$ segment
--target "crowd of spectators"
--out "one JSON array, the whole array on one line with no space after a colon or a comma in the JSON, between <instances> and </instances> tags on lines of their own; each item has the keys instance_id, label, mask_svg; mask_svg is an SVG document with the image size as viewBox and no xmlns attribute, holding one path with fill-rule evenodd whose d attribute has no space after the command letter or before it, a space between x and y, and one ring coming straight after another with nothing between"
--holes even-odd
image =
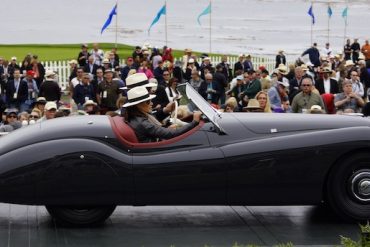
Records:
<instances>
[{"instance_id":1,"label":"crowd of spectators","mask_svg":"<svg viewBox=\"0 0 370 247\"><path fill-rule=\"evenodd\" d=\"M189 49L185 49L182 59L175 62L171 49L165 46L161 49L153 48L149 45L137 46L130 57L125 58L125 63L121 64L116 48L106 51L101 50L98 44L93 44L92 50L84 43L75 60L70 60L71 72L69 79L69 92L71 101L64 102L56 73L45 69L36 55L27 54L20 67L15 56L9 62L0 57L1 94L0 103L1 131L10 131L25 125L58 117L80 114L102 114L117 115L121 113L121 106L125 103L128 86L127 77L137 73L143 73L150 82L156 85L149 90L157 96L153 101L153 109L162 109L172 102L180 102L182 96L176 85L186 82L190 83L213 107L225 112L308 113L336 114L351 113L363 113L368 116L370 89L370 46L368 40L361 46L356 38L352 43L349 39L341 52L334 54L328 42L320 52L316 42L300 56L308 55L310 62L304 63L301 57L296 60L294 64L288 64L283 50L277 52L275 69L269 72L264 65L257 67L252 63L251 55L240 54L236 63L231 67L225 54L219 64L212 64L208 54L196 55Z\"/></svg>"}]
</instances>

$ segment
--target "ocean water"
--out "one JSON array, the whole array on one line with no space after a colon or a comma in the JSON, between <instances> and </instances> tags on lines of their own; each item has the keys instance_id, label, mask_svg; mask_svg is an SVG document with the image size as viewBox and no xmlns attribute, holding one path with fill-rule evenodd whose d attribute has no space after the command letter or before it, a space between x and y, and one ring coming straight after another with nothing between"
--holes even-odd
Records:
<instances>
[{"instance_id":1,"label":"ocean water","mask_svg":"<svg viewBox=\"0 0 370 247\"><path fill-rule=\"evenodd\" d=\"M177 49L191 48L196 51L213 52L228 54L248 53L269 56L275 55L282 48L290 58L297 57L305 49L311 45L311 19L307 12L312 1L301 0L212 0L212 11L211 48L210 44L209 15L201 17L201 27L197 22L197 16L209 5L209 0L167 0L167 46ZM116 30L118 42L133 45L142 45L149 42L152 46L162 47L165 43L165 16L161 17L160 21L153 27L149 35L147 30L157 12L164 5L164 0L118 0L118 10L117 29L114 18L110 26L101 36L100 31L109 13L115 4L116 0L1 0L2 6L0 12L3 22L1 26L2 33L0 40L0 44L53 43L115 42ZM319 2L314 1L314 13L316 17L316 23L313 28L313 41L318 43L319 47L323 47L328 40L328 27L327 2L331 2L333 13L330 23L330 35L329 40L334 51L342 50L344 39L344 20L341 15L346 5L345 0L330 1L326 0ZM359 38L361 43L370 36L370 0L354 0L348 2L349 9L348 15L347 38Z\"/></svg>"}]
</instances>

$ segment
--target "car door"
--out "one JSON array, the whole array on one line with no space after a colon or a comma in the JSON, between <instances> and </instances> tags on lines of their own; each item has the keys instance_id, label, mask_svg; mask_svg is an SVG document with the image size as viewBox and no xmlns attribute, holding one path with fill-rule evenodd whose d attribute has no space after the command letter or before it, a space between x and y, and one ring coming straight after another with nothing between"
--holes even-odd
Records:
<instances>
[{"instance_id":1,"label":"car door","mask_svg":"<svg viewBox=\"0 0 370 247\"><path fill-rule=\"evenodd\" d=\"M226 201L226 166L223 153L217 148L209 145L208 139L204 131L198 131L184 139L170 145L153 147L144 149L137 149L133 150L133 164L134 172L135 196L136 205L199 205L224 204Z\"/></svg>"}]
</instances>

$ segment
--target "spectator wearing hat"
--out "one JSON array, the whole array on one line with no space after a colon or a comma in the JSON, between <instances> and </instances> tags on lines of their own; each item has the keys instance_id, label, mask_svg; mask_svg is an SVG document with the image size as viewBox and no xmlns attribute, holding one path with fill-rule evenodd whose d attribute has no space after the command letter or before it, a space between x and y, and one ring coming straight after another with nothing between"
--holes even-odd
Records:
<instances>
[{"instance_id":1,"label":"spectator wearing hat","mask_svg":"<svg viewBox=\"0 0 370 247\"><path fill-rule=\"evenodd\" d=\"M28 97L26 101L26 105L28 106L27 111L28 111L33 104L37 97L38 97L39 91L36 81L34 79L34 71L32 70L28 70L26 73L26 77L22 80L25 81L27 83L28 87Z\"/></svg>"},{"instance_id":2,"label":"spectator wearing hat","mask_svg":"<svg viewBox=\"0 0 370 247\"><path fill-rule=\"evenodd\" d=\"M184 55L182 57L182 70L185 74L187 66L187 65L190 58L192 58L192 49L188 48L187 47L184 51Z\"/></svg>"},{"instance_id":3,"label":"spectator wearing hat","mask_svg":"<svg viewBox=\"0 0 370 247\"><path fill-rule=\"evenodd\" d=\"M212 64L211 63L210 57L207 56L202 59L202 62L200 66L201 78L205 80L205 74L209 73L213 74L214 73L214 69Z\"/></svg>"},{"instance_id":4,"label":"spectator wearing hat","mask_svg":"<svg viewBox=\"0 0 370 247\"><path fill-rule=\"evenodd\" d=\"M96 76L96 72L98 68L100 68L100 66L98 66L98 65L94 63L94 56L92 55L91 54L88 58L87 65L86 63L83 67L83 71L86 73L89 73L95 76Z\"/></svg>"},{"instance_id":5,"label":"spectator wearing hat","mask_svg":"<svg viewBox=\"0 0 370 247\"><path fill-rule=\"evenodd\" d=\"M104 71L104 77L105 77L104 81L98 85L98 90L96 96L97 102L101 109L101 113L104 115L107 111L117 111L116 102L119 97L121 93L119 84L117 81L113 80L114 73L112 70L108 69Z\"/></svg>"},{"instance_id":6,"label":"spectator wearing hat","mask_svg":"<svg viewBox=\"0 0 370 247\"><path fill-rule=\"evenodd\" d=\"M315 86L321 95L326 93L335 94L339 93L338 82L334 79L330 78L330 76L332 73L332 71L330 67L324 67L321 71L322 74L322 78L318 79L315 84Z\"/></svg>"},{"instance_id":7,"label":"spectator wearing hat","mask_svg":"<svg viewBox=\"0 0 370 247\"><path fill-rule=\"evenodd\" d=\"M132 58L135 59L138 57L140 58L140 61L143 57L143 53L142 50L140 46L136 46L135 49L132 54Z\"/></svg>"},{"instance_id":8,"label":"spectator wearing hat","mask_svg":"<svg viewBox=\"0 0 370 247\"><path fill-rule=\"evenodd\" d=\"M99 49L99 45L98 43L94 43L93 45L93 49L90 52L90 54L93 56L94 60L94 64L98 65L96 66L101 66L102 64L102 62L104 58L104 54L103 50Z\"/></svg>"},{"instance_id":9,"label":"spectator wearing hat","mask_svg":"<svg viewBox=\"0 0 370 247\"><path fill-rule=\"evenodd\" d=\"M37 121L38 122L46 121L47 120L54 119L58 108L56 103L52 101L50 101L45 104L44 112L44 116Z\"/></svg>"},{"instance_id":10,"label":"spectator wearing hat","mask_svg":"<svg viewBox=\"0 0 370 247\"><path fill-rule=\"evenodd\" d=\"M56 75L54 71L48 70L45 74L45 81L41 84L40 88L40 92L39 94L40 96L45 98L48 101L52 101L59 102L61 97L61 88L60 88L58 83L55 80L55 75Z\"/></svg>"},{"instance_id":11,"label":"spectator wearing hat","mask_svg":"<svg viewBox=\"0 0 370 247\"><path fill-rule=\"evenodd\" d=\"M10 132L22 127L21 121L20 123L18 120L18 115L17 117L18 110L14 108L9 108L5 110L6 115L4 123L1 125L0 126L0 132Z\"/></svg>"},{"instance_id":12,"label":"spectator wearing hat","mask_svg":"<svg viewBox=\"0 0 370 247\"><path fill-rule=\"evenodd\" d=\"M243 108L243 111L248 112L262 112L263 110L260 105L258 100L256 99L249 99L248 104L247 106Z\"/></svg>"},{"instance_id":13,"label":"spectator wearing hat","mask_svg":"<svg viewBox=\"0 0 370 247\"><path fill-rule=\"evenodd\" d=\"M319 94L314 93L313 90L313 83L311 79L309 78L304 78L302 81L301 87L302 91L296 95L293 99L292 106L292 112L295 113L304 113L314 105L320 105L324 110L324 104L322 99Z\"/></svg>"},{"instance_id":14,"label":"spectator wearing hat","mask_svg":"<svg viewBox=\"0 0 370 247\"><path fill-rule=\"evenodd\" d=\"M225 93L229 95L232 97L236 98L238 102L241 100L242 94L246 88L246 86L244 82L244 76L242 75L238 75L235 79L235 85L231 86L230 84L230 90Z\"/></svg>"},{"instance_id":15,"label":"spectator wearing hat","mask_svg":"<svg viewBox=\"0 0 370 247\"><path fill-rule=\"evenodd\" d=\"M145 87L138 86L128 91L128 102L122 106L126 108L125 115L125 119L128 123L134 130L136 135L139 142L150 142L158 140L169 139L180 135L188 131L196 126L200 121L201 112L195 112L193 115L193 121L190 123L178 128L166 128L162 127L160 123L150 114L152 111L152 105L151 99L155 98L155 95L150 95Z\"/></svg>"},{"instance_id":16,"label":"spectator wearing hat","mask_svg":"<svg viewBox=\"0 0 370 247\"><path fill-rule=\"evenodd\" d=\"M243 64L244 70L244 72L248 72L250 70L254 70L254 68L253 64L251 60L251 56L249 53L247 56L246 54L245 60Z\"/></svg>"},{"instance_id":17,"label":"spectator wearing hat","mask_svg":"<svg viewBox=\"0 0 370 247\"><path fill-rule=\"evenodd\" d=\"M8 80L7 84L6 93L6 101L8 108L16 108L23 112L23 111L27 111L28 107L26 104L26 100L28 99L28 87L27 82L21 80L21 77L20 70L16 68L13 73L13 79Z\"/></svg>"},{"instance_id":18,"label":"spectator wearing hat","mask_svg":"<svg viewBox=\"0 0 370 247\"><path fill-rule=\"evenodd\" d=\"M128 57L126 60L126 64L121 70L121 78L124 82L125 81L127 77L130 70L134 69L136 70L137 68L134 63L134 61L132 57Z\"/></svg>"},{"instance_id":19,"label":"spectator wearing hat","mask_svg":"<svg viewBox=\"0 0 370 247\"><path fill-rule=\"evenodd\" d=\"M7 67L8 80L12 80L14 78L13 76L15 69L21 70L20 69L20 68L18 64L17 63L17 57L13 56L13 58L12 56L10 62Z\"/></svg>"},{"instance_id":20,"label":"spectator wearing hat","mask_svg":"<svg viewBox=\"0 0 370 247\"><path fill-rule=\"evenodd\" d=\"M353 43L351 44L352 56L352 60L355 64L358 61L360 52L361 50L361 48L357 38L355 38Z\"/></svg>"},{"instance_id":21,"label":"spectator wearing hat","mask_svg":"<svg viewBox=\"0 0 370 247\"><path fill-rule=\"evenodd\" d=\"M288 96L287 91L289 87L289 83L278 81L276 85L271 87L268 91L269 102L270 102L272 110L274 110L277 108L282 108L282 106L283 102L288 101L289 101L289 97Z\"/></svg>"},{"instance_id":22,"label":"spectator wearing hat","mask_svg":"<svg viewBox=\"0 0 370 247\"><path fill-rule=\"evenodd\" d=\"M360 108L364 106L365 105L364 101L361 96L360 96L354 92L353 91L352 82L349 80L345 80L342 84L343 89L343 93L340 93L335 96L334 103L337 110L337 114L346 113L354 113L361 112Z\"/></svg>"},{"instance_id":23,"label":"spectator wearing hat","mask_svg":"<svg viewBox=\"0 0 370 247\"><path fill-rule=\"evenodd\" d=\"M238 63L237 61L234 65L234 77L236 76L238 75L236 75L238 71L242 72L243 74L244 70L244 64L245 56L244 54L240 54L238 57Z\"/></svg>"},{"instance_id":24,"label":"spectator wearing hat","mask_svg":"<svg viewBox=\"0 0 370 247\"><path fill-rule=\"evenodd\" d=\"M186 81L190 81L192 72L193 70L197 70L196 66L195 65L195 60L192 58L190 58L187 63L187 65L185 71L184 78Z\"/></svg>"},{"instance_id":25,"label":"spectator wearing hat","mask_svg":"<svg viewBox=\"0 0 370 247\"><path fill-rule=\"evenodd\" d=\"M77 60L80 68L81 67L85 67L85 66L88 62L88 58L89 58L91 54L88 51L88 45L86 44L82 44L81 46L81 50L78 55Z\"/></svg>"},{"instance_id":26,"label":"spectator wearing hat","mask_svg":"<svg viewBox=\"0 0 370 247\"><path fill-rule=\"evenodd\" d=\"M83 105L87 100L92 100L96 101L96 93L92 84L90 84L90 75L87 73L86 72L83 76L82 83L77 85L74 89L73 98L73 99L77 105L78 109L82 111Z\"/></svg>"},{"instance_id":27,"label":"spectator wearing hat","mask_svg":"<svg viewBox=\"0 0 370 247\"><path fill-rule=\"evenodd\" d=\"M278 68L280 64L282 64L286 65L286 58L284 54L284 51L283 50L279 50L277 56L276 54L275 64L275 68Z\"/></svg>"},{"instance_id":28,"label":"spectator wearing hat","mask_svg":"<svg viewBox=\"0 0 370 247\"><path fill-rule=\"evenodd\" d=\"M44 80L45 74L46 73L45 70L44 66L39 62L38 57L37 55L33 55L31 61L32 69L34 72L34 78L36 81L38 87L39 89L41 85Z\"/></svg>"},{"instance_id":29,"label":"spectator wearing hat","mask_svg":"<svg viewBox=\"0 0 370 247\"><path fill-rule=\"evenodd\" d=\"M83 109L87 114L92 115L98 115L99 111L97 103L96 103L92 100L87 100L83 105Z\"/></svg>"},{"instance_id":30,"label":"spectator wearing hat","mask_svg":"<svg viewBox=\"0 0 370 247\"><path fill-rule=\"evenodd\" d=\"M74 60L69 61L68 63L70 67L70 70L69 81L67 82L71 83L71 80L77 76L78 61L77 63L77 61L73 59Z\"/></svg>"},{"instance_id":31,"label":"spectator wearing hat","mask_svg":"<svg viewBox=\"0 0 370 247\"><path fill-rule=\"evenodd\" d=\"M317 43L314 43L311 48L308 49L301 54L302 57L308 54L310 62L316 67L319 67L321 65L320 60L320 53L318 49L317 48Z\"/></svg>"},{"instance_id":32,"label":"spectator wearing hat","mask_svg":"<svg viewBox=\"0 0 370 247\"><path fill-rule=\"evenodd\" d=\"M40 116L43 116L44 111L45 107L45 105L47 102L45 98L43 97L38 97L34 103L32 111L33 111L35 110L40 111Z\"/></svg>"}]
</instances>

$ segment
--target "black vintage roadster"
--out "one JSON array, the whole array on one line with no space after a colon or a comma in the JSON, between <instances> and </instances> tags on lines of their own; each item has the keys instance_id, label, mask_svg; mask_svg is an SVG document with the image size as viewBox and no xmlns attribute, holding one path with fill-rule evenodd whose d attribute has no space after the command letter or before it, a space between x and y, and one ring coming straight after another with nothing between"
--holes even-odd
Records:
<instances>
[{"instance_id":1,"label":"black vintage roadster","mask_svg":"<svg viewBox=\"0 0 370 247\"><path fill-rule=\"evenodd\" d=\"M227 113L222 114L213 109L191 86L186 86L187 97L204 113L204 121L194 129L176 138L154 143L138 143L134 132L120 117L96 116L71 117L47 121L15 131L8 135L0 138L0 201L5 203L45 205L50 214L58 221L69 224L84 225L102 222L109 217L117 205L309 205L326 203L340 216L348 220L363 221L370 219L370 120L361 117L305 114Z\"/></svg>"}]
</instances>

